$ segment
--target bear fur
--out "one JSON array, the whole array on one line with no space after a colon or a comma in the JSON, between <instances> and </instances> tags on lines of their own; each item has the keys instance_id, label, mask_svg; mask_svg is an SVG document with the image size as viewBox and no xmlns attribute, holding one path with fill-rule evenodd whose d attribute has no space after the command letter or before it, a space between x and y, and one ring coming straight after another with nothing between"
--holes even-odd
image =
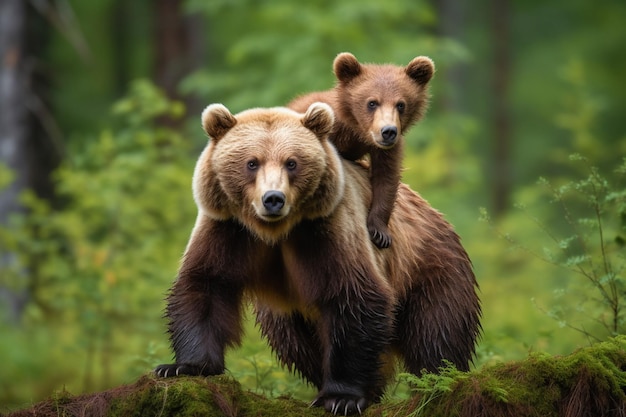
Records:
<instances>
[{"instance_id":1,"label":"bear fur","mask_svg":"<svg viewBox=\"0 0 626 417\"><path fill-rule=\"evenodd\" d=\"M403 136L412 125L423 117L428 103L428 84L435 71L434 64L430 58L423 56L416 57L405 67L389 65L361 64L351 53L340 53L334 61L333 67L337 80L336 87L327 91L310 93L295 99L287 106L302 113L314 102L325 102L333 108L337 119L331 135L331 140L344 158L355 161L369 154L373 197L367 220L367 224L371 239L380 248L388 248L392 239L387 227L400 181L403 155Z\"/></svg>"},{"instance_id":2,"label":"bear fur","mask_svg":"<svg viewBox=\"0 0 626 417\"><path fill-rule=\"evenodd\" d=\"M480 330L480 306L470 260L452 227L425 200L401 183L389 225L395 242L388 250L379 250L371 243L365 221L372 196L368 168L340 157L328 138L335 120L330 106L315 102L303 115L287 108L251 109L233 116L222 104L211 105L203 112L202 125L211 139L199 158L193 178L193 193L199 212L176 279L167 298L166 316L176 363L158 366L155 371L160 378L178 375L213 375L225 372L224 350L240 343L245 299L253 300L260 329L281 362L320 390L313 404L332 412L357 413L381 397L394 362L391 354L397 354L409 372L436 371L446 359L462 370L468 370Z\"/></svg>"}]
</instances>

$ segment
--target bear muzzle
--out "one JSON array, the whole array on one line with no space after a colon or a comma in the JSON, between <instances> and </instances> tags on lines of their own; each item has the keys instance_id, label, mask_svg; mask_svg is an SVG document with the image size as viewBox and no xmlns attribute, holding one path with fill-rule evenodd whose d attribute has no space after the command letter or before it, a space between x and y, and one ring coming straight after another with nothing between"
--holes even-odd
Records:
<instances>
[{"instance_id":1,"label":"bear muzzle","mask_svg":"<svg viewBox=\"0 0 626 417\"><path fill-rule=\"evenodd\" d=\"M277 190L269 190L262 195L261 202L261 207L255 206L258 216L267 221L271 221L278 220L286 216L289 212L286 195L282 192Z\"/></svg>"},{"instance_id":2,"label":"bear muzzle","mask_svg":"<svg viewBox=\"0 0 626 417\"><path fill-rule=\"evenodd\" d=\"M398 128L394 125L387 125L382 127L381 131L381 135L382 141L380 142L383 147L390 147L395 145L398 134Z\"/></svg>"},{"instance_id":3,"label":"bear muzzle","mask_svg":"<svg viewBox=\"0 0 626 417\"><path fill-rule=\"evenodd\" d=\"M373 119L369 129L371 135L376 146L382 149L389 149L396 145L396 144L400 138L401 122L400 114L395 105L393 107L389 103L378 106L379 107L373 115Z\"/></svg>"}]
</instances>

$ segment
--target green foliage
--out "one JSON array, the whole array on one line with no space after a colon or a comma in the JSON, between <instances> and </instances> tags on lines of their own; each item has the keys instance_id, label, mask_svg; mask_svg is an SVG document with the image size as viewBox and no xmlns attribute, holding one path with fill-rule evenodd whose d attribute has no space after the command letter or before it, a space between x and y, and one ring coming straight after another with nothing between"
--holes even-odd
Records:
<instances>
[{"instance_id":1,"label":"green foliage","mask_svg":"<svg viewBox=\"0 0 626 417\"><path fill-rule=\"evenodd\" d=\"M573 293L578 299L578 303L564 305L559 303L548 311L549 315L561 323L582 333L593 340L603 340L609 336L626 333L626 323L624 317L624 303L626 303L626 269L624 237L626 233L626 192L624 188L626 168L626 161L615 171L622 186L614 186L602 175L597 167L588 167L588 176L580 180L568 182L558 187L545 179L541 179L541 184L550 190L554 202L560 205L571 234L561 237L556 236L547 226L541 225L553 244L553 248L547 247L543 249L543 256L546 261L559 265L573 272L578 278L572 281L561 291ZM587 165L586 159L574 154L572 160Z\"/></svg>"},{"instance_id":2,"label":"green foliage","mask_svg":"<svg viewBox=\"0 0 626 417\"><path fill-rule=\"evenodd\" d=\"M448 363L445 367L441 367L438 374L424 372L420 377L407 373L403 373L398 376L400 380L406 382L409 386L412 392L418 395L419 399L419 403L414 411L407 416L412 417L425 416L424 412L431 402L439 400L443 396L451 392L458 381L462 381L468 377L465 373L458 371L452 364Z\"/></svg>"},{"instance_id":3,"label":"green foliage","mask_svg":"<svg viewBox=\"0 0 626 417\"><path fill-rule=\"evenodd\" d=\"M15 176L15 175L5 164L1 163L0 164L0 190L1 190L8 186L13 180Z\"/></svg>"},{"instance_id":4,"label":"green foliage","mask_svg":"<svg viewBox=\"0 0 626 417\"><path fill-rule=\"evenodd\" d=\"M323 1L300 3L284 0L269 2L252 2L248 0L226 1L207 1L189 0L188 10L202 13L208 21L209 38L213 48L213 55L219 57L191 76L182 85L183 91L197 93L209 102L222 102L235 112L250 107L283 105L296 95L311 91L328 89L334 84L332 61L339 52L350 51L363 61L407 63L416 55L431 55L442 68L448 63L467 58L467 52L459 43L433 36L431 31L436 23L436 15L431 5L424 0L383 4L377 0ZM231 22L244 22L245 30L234 29ZM224 42L214 42L219 39L229 39Z\"/></svg>"},{"instance_id":5,"label":"green foliage","mask_svg":"<svg viewBox=\"0 0 626 417\"><path fill-rule=\"evenodd\" d=\"M541 214L530 214L530 209L524 204L519 204L518 209L532 222L543 237L541 249L532 247L521 238L512 234L502 234L503 238L514 246L519 247L535 258L561 269L553 275L561 277L561 286L556 286L552 297L534 303L540 306L548 302L550 308L538 307L557 322L559 326L574 329L591 341L600 341L612 336L625 333L624 309L626 301L626 269L624 237L626 233L626 193L624 189L626 162L613 171L614 184L596 167L588 165L588 161L577 154L570 159L577 166L574 170L581 171L581 166L587 170L587 176L578 180L561 181L560 186L542 177L538 184L553 205L544 208ZM488 215L483 210L483 217L489 221Z\"/></svg>"},{"instance_id":6,"label":"green foliage","mask_svg":"<svg viewBox=\"0 0 626 417\"><path fill-rule=\"evenodd\" d=\"M81 352L70 373L75 375L75 385L87 389L105 386L126 366L115 357L121 352L132 357L136 342L143 353L149 340L141 341L140 335L162 333L162 298L176 272L176 267L195 217L195 210L190 191L190 180L194 160L189 156L190 142L178 132L155 123L157 116L182 116L181 104L170 102L148 82L138 81L132 85L129 96L113 106L121 128L104 131L96 138L84 140L81 151L69 156L54 175L61 207L57 209L27 191L21 200L29 210L27 214L14 216L9 226L0 229L0 245L16 255L15 262L4 264L0 274L3 286L28 293L31 300L22 326L30 332L40 332L42 328L54 329L61 347ZM11 391L4 384L14 384L11 375L20 372L20 360L2 370L0 402L6 402ZM2 345L4 358L19 356L19 345ZM47 346L34 344L29 347L31 357ZM39 372L45 376L55 371L41 362ZM167 340L158 340L163 346Z\"/></svg>"}]
</instances>

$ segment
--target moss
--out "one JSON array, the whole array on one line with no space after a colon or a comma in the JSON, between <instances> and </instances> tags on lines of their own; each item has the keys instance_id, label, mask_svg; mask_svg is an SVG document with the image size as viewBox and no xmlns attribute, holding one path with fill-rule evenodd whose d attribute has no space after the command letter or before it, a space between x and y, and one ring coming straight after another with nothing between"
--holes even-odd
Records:
<instances>
[{"instance_id":1,"label":"moss","mask_svg":"<svg viewBox=\"0 0 626 417\"><path fill-rule=\"evenodd\" d=\"M486 415L494 417L505 416L626 416L626 337L619 337L590 347L581 349L568 356L555 357L544 354L531 354L526 360L488 366L466 373L447 366L439 375L428 374L406 377L415 392L410 399L403 401L388 401L369 407L364 416L433 416L459 417ZM33 416L226 416L323 416L329 415L319 408L311 408L304 402L286 397L271 399L243 390L237 381L225 376L202 378L184 377L164 380L148 375L141 378L135 383L99 393L75 396L63 391L29 409L12 413L10 417Z\"/></svg>"},{"instance_id":2,"label":"moss","mask_svg":"<svg viewBox=\"0 0 626 417\"><path fill-rule=\"evenodd\" d=\"M581 349L568 356L554 357L544 354L531 354L527 360L487 366L467 374L457 376L449 391L420 408L424 403L424 394L417 395L421 398L410 412L414 415L443 416L469 416L484 415L495 416L621 416L626 414L626 337L622 336L590 347Z\"/></svg>"},{"instance_id":3,"label":"moss","mask_svg":"<svg viewBox=\"0 0 626 417\"><path fill-rule=\"evenodd\" d=\"M119 387L99 393L77 396L73 396L65 391L56 394L48 400L38 404L30 409L12 413L10 417L33 416L92 416L125 417L175 416L179 417L208 416L324 416L324 412L319 409L310 409L307 403L287 397L271 399L243 390L238 382L228 376L203 377L184 377L168 379L158 379L151 375L145 375L134 384Z\"/></svg>"},{"instance_id":4,"label":"moss","mask_svg":"<svg viewBox=\"0 0 626 417\"><path fill-rule=\"evenodd\" d=\"M239 383L229 377L221 376L207 378L187 377L164 380L151 377L145 377L137 383L144 381L141 388L136 390L129 395L119 398L112 402L108 416L178 416L182 417L203 416L260 416L264 415L301 416L304 411L308 411L308 405L303 402L286 398L271 399L249 392L243 391Z\"/></svg>"}]
</instances>

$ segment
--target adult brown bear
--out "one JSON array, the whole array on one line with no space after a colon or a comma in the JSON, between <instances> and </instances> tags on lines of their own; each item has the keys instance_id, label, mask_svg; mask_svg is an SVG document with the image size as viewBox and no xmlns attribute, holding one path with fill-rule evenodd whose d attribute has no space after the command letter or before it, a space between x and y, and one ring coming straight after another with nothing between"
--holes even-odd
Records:
<instances>
[{"instance_id":1,"label":"adult brown bear","mask_svg":"<svg viewBox=\"0 0 626 417\"><path fill-rule=\"evenodd\" d=\"M157 366L157 376L221 374L225 369L224 350L239 343L242 335L242 311L246 296L253 297L261 330L282 362L320 389L314 404L333 412L350 413L359 412L382 395L387 376L389 353L397 353L410 372L436 371L445 358L462 370L468 369L480 329L480 308L470 261L451 226L418 195L402 184L388 225L395 238L391 249L379 251L370 241L365 221L372 193L367 168L341 158L327 138L333 126L334 114L328 104L314 103L304 115L285 108L252 109L233 116L223 105L210 105L203 113L202 124L211 139L197 163L192 184L199 212L178 276L169 294L166 312L176 364Z\"/></svg>"}]
</instances>

